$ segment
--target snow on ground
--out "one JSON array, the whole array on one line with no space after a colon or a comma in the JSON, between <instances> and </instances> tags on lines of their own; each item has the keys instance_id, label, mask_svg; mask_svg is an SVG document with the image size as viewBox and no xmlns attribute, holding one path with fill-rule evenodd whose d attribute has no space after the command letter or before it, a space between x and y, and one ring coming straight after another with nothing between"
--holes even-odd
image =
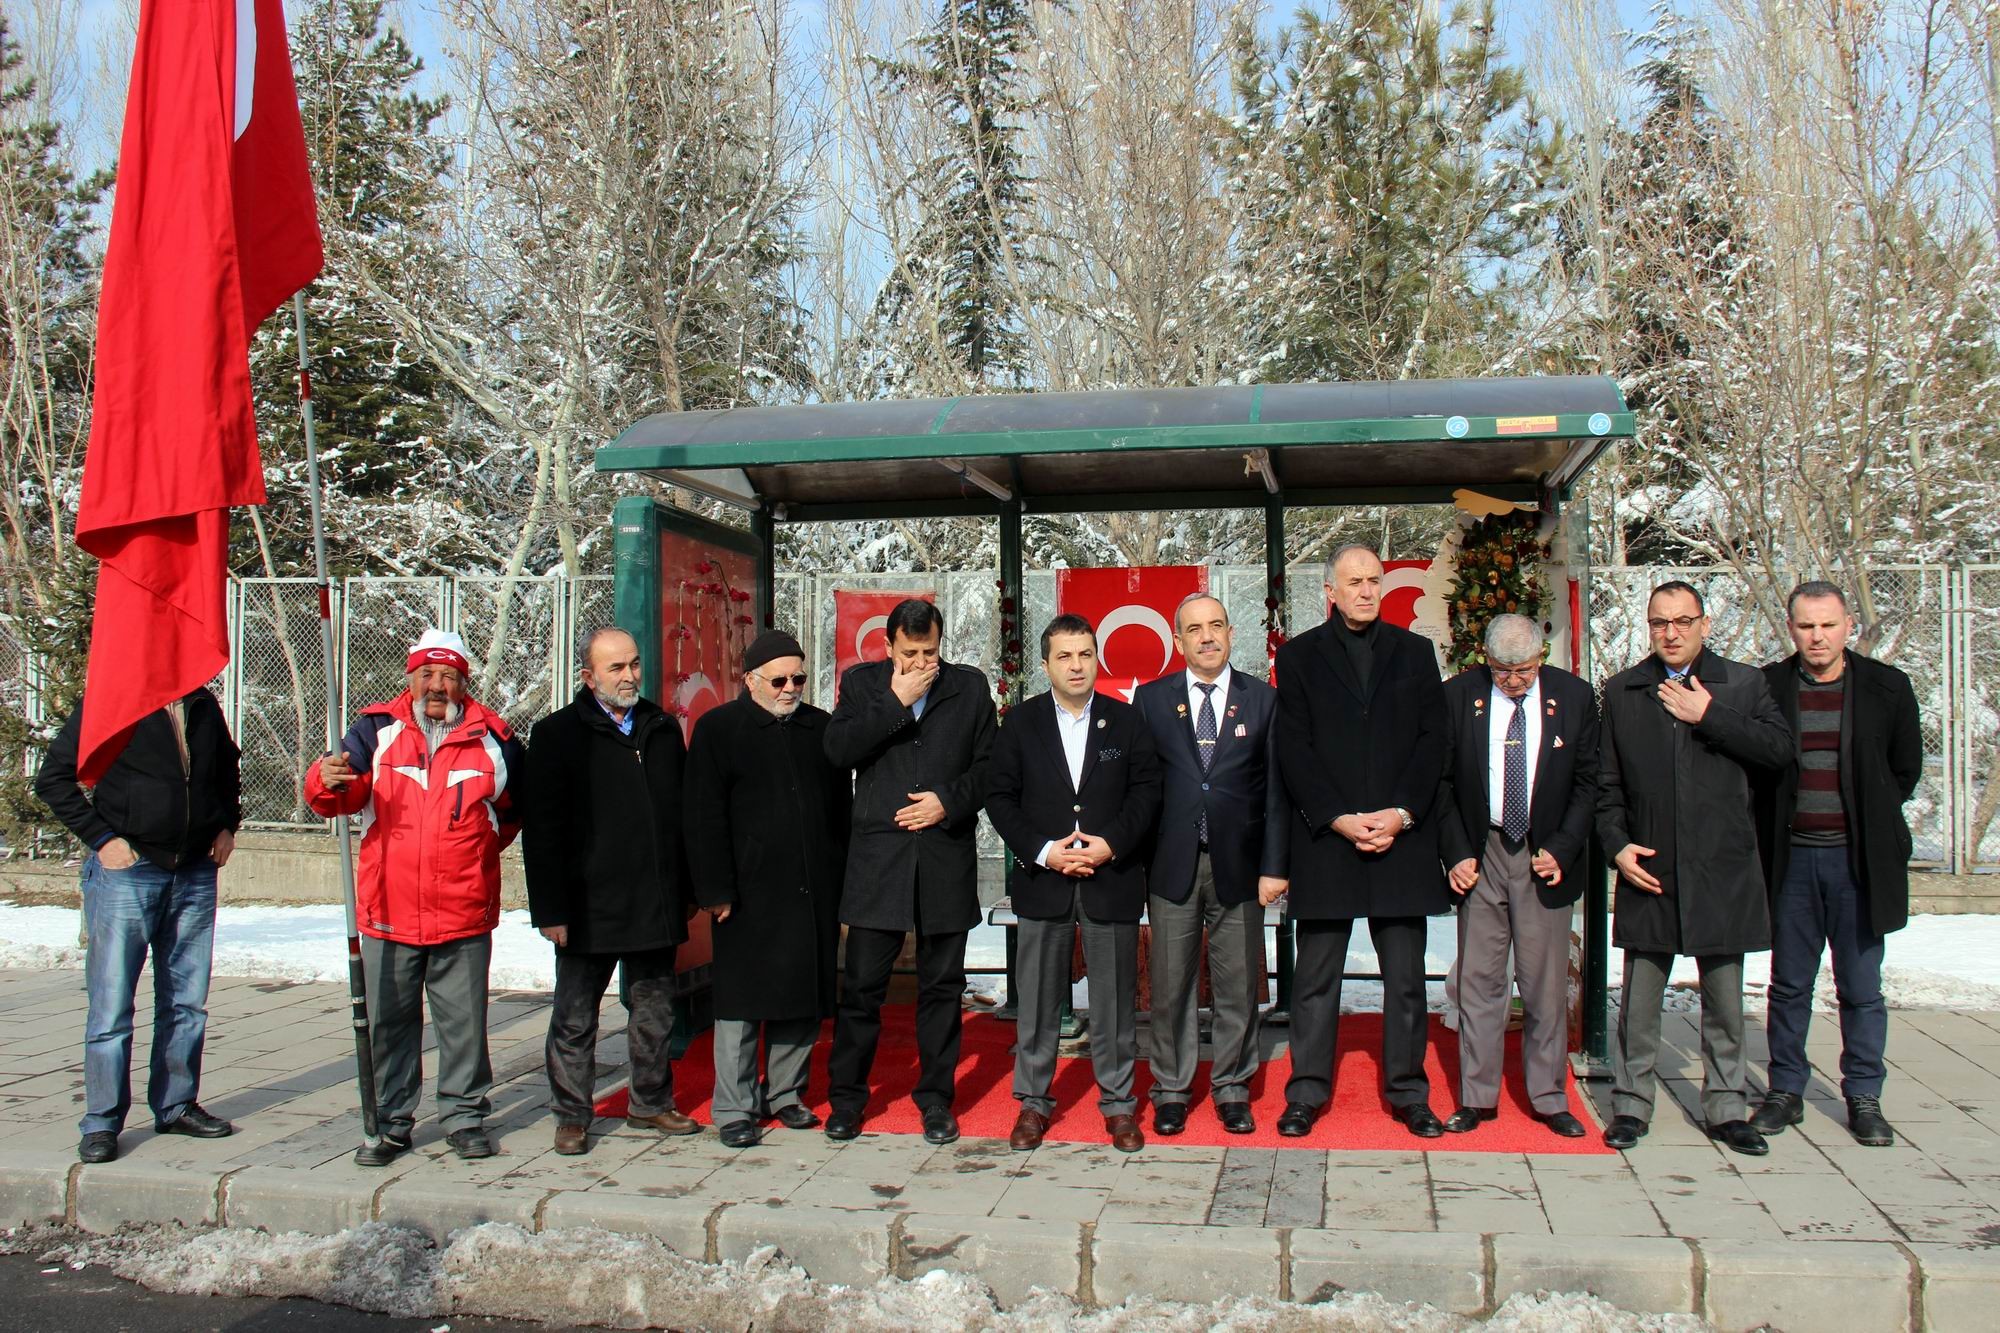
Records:
<instances>
[{"instance_id":1,"label":"snow on ground","mask_svg":"<svg viewBox=\"0 0 2000 1333\"><path fill-rule=\"evenodd\" d=\"M1450 1333L1471 1328L1526 1333L1692 1333L1708 1327L1694 1316L1632 1314L1587 1294L1516 1295L1484 1322L1362 1293L1336 1292L1310 1304L1231 1298L1196 1306L1137 1297L1116 1308L1087 1312L1066 1296L1042 1292L1003 1312L978 1278L934 1270L911 1281L885 1279L864 1290L816 1282L769 1246L739 1264L705 1264L680 1257L655 1239L584 1229L531 1233L511 1224L487 1223L454 1233L440 1250L417 1232L371 1223L330 1237L227 1230L136 1229L102 1237L42 1229L0 1233L0 1252L35 1253L47 1264L75 1268L96 1265L158 1291L199 1295L302 1297L405 1317L476 1315L625 1328L820 1330L960 1329L976 1333L1200 1333L1210 1330Z\"/></svg>"},{"instance_id":2,"label":"snow on ground","mask_svg":"<svg viewBox=\"0 0 2000 1333\"><path fill-rule=\"evenodd\" d=\"M2000 1010L2000 915L1920 915L1888 939L1883 988L1892 1007ZM221 906L217 915L214 974L300 981L344 982L347 976L342 912L338 906ZM0 968L81 968L80 912L72 907L0 905ZM553 986L553 950L531 926L526 911L506 911L495 934L491 981L496 989L547 990ZM1425 965L1433 973L1445 972L1456 955L1456 918L1442 916L1429 921ZM1004 931L983 925L972 933L967 956L968 966L1000 968L1004 965ZM1693 958L1679 958L1671 978L1669 1005L1693 1008L1697 967ZM1746 958L1745 987L1749 1007L1760 1010L1769 979L1769 953ZM1343 1010L1350 1012L1380 1011L1380 984L1355 980L1343 988ZM1364 925L1356 928L1348 959L1349 972L1373 972L1379 967ZM1833 1007L1830 964L1823 964L1817 1001L1823 1009ZM973 989L994 995L1002 988L999 977L973 977ZM1622 978L1623 953L1612 950L1608 973L1614 990ZM1429 986L1432 1009L1444 1006L1441 983ZM1086 1003L1082 985L1077 985L1076 1003Z\"/></svg>"}]
</instances>

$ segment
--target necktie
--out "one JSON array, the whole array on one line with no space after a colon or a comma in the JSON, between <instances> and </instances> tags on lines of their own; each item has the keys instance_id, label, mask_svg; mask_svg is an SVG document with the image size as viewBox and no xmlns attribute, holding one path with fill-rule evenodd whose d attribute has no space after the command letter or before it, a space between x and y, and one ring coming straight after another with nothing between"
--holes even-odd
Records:
<instances>
[{"instance_id":1,"label":"necktie","mask_svg":"<svg viewBox=\"0 0 2000 1333\"><path fill-rule=\"evenodd\" d=\"M1505 741L1503 777L1502 830L1509 842L1522 842L1529 831L1529 808L1526 754L1525 697L1515 700L1515 710L1509 721Z\"/></svg>"},{"instance_id":2,"label":"necktie","mask_svg":"<svg viewBox=\"0 0 2000 1333\"><path fill-rule=\"evenodd\" d=\"M1202 700L1197 713L1195 733L1199 761L1204 774L1209 771L1214 757L1217 735L1217 723L1213 705L1213 692L1217 687L1214 683L1196 682L1197 688L1202 691ZM1204 844L1209 840L1205 804L1199 819L1199 839Z\"/></svg>"}]
</instances>

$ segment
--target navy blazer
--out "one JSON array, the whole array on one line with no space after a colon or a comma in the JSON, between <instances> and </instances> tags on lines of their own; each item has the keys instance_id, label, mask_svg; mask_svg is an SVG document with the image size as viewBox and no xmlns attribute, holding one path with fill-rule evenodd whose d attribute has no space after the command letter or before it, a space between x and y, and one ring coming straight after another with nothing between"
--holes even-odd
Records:
<instances>
[{"instance_id":1,"label":"navy blazer","mask_svg":"<svg viewBox=\"0 0 2000 1333\"><path fill-rule=\"evenodd\" d=\"M1187 671L1178 671L1141 686L1133 697L1158 747L1164 779L1161 810L1149 856L1148 892L1174 903L1185 902L1192 892L1199 848L1200 816L1207 812L1209 848L1218 901L1227 906L1255 899L1259 876L1286 877L1289 847L1283 785L1272 740L1277 718L1276 689L1240 670L1231 669L1227 694L1214 696L1217 725L1216 747L1209 770L1202 770L1195 738L1195 716L1188 703Z\"/></svg>"},{"instance_id":2,"label":"navy blazer","mask_svg":"<svg viewBox=\"0 0 2000 1333\"><path fill-rule=\"evenodd\" d=\"M1073 786L1057 726L1053 696L1044 691L1009 711L993 748L987 804L988 816L1015 858L1008 885L1015 914L1028 919L1064 919L1070 914L1074 890L1081 887L1083 912L1098 922L1137 922L1147 901L1145 855L1160 802L1160 767L1152 737L1135 707L1099 693L1094 699L1081 783ZM1107 841L1114 857L1088 877L1072 878L1037 863L1044 846L1080 830Z\"/></svg>"}]
</instances>

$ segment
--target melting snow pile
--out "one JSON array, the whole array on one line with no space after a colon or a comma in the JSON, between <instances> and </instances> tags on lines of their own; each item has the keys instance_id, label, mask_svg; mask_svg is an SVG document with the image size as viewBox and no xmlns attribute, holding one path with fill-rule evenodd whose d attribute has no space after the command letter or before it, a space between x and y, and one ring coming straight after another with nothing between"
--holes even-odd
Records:
<instances>
[{"instance_id":1,"label":"melting snow pile","mask_svg":"<svg viewBox=\"0 0 2000 1333\"><path fill-rule=\"evenodd\" d=\"M885 1280L865 1289L818 1283L769 1247L742 1263L710 1265L682 1258L657 1240L588 1229L530 1233L510 1224L490 1223L455 1232L441 1249L414 1231L371 1223L330 1237L231 1230L134 1229L103 1237L31 1229L0 1236L0 1251L31 1252L67 1267L98 1265L155 1290L182 1294L311 1299L404 1317L476 1315L622 1328L779 1331L951 1329L974 1333L1252 1333L1503 1330L1507 1333L1698 1333L1709 1326L1690 1315L1632 1315L1589 1295L1516 1295L1484 1322L1348 1291L1311 1304L1231 1298L1200 1306L1136 1299L1111 1309L1087 1311L1065 1296L1042 1292L1004 1312L976 1277L934 1271L912 1281Z\"/></svg>"}]
</instances>

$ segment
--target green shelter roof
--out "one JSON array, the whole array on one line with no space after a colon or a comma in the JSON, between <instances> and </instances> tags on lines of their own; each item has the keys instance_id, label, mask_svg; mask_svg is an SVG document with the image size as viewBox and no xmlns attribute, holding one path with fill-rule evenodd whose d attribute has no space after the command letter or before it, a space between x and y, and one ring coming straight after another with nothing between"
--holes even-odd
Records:
<instances>
[{"instance_id":1,"label":"green shelter roof","mask_svg":"<svg viewBox=\"0 0 2000 1333\"><path fill-rule=\"evenodd\" d=\"M1610 439L1632 435L1634 421L1614 380L1571 376L1003 394L664 413L641 419L595 455L599 472L641 471L751 508L770 505L780 518L859 517L867 513L990 512L1003 500L1018 500L1030 512L1195 505L1260 506L1272 494L1291 504L1369 500L1445 500L1458 487L1522 498L1569 487Z\"/></svg>"}]
</instances>

